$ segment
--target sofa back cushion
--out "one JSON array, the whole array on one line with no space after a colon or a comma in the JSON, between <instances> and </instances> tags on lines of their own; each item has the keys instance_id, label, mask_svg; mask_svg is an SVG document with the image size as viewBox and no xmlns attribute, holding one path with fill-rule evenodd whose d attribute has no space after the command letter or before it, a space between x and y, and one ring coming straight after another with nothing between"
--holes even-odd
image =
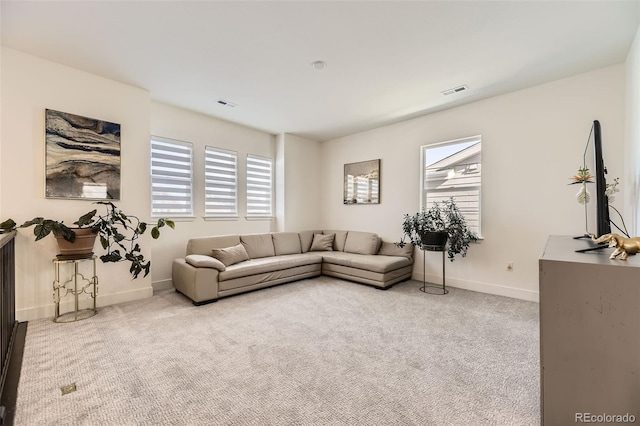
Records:
<instances>
[{"instance_id":1,"label":"sofa back cushion","mask_svg":"<svg viewBox=\"0 0 640 426\"><path fill-rule=\"evenodd\" d=\"M240 235L240 241L245 248L250 259L262 258L264 257L275 256L274 246L271 234L256 234Z\"/></svg>"},{"instance_id":2,"label":"sofa back cushion","mask_svg":"<svg viewBox=\"0 0 640 426\"><path fill-rule=\"evenodd\" d=\"M298 233L290 232L280 232L276 233L273 233L272 236L275 254L276 255L298 254L302 253L300 237Z\"/></svg>"},{"instance_id":3,"label":"sofa back cushion","mask_svg":"<svg viewBox=\"0 0 640 426\"><path fill-rule=\"evenodd\" d=\"M413 244L409 243L402 248L395 245L395 243L387 242L383 241L381 246L378 252L378 255L397 256L401 256L412 260L414 249Z\"/></svg>"},{"instance_id":4,"label":"sofa back cushion","mask_svg":"<svg viewBox=\"0 0 640 426\"><path fill-rule=\"evenodd\" d=\"M225 235L221 236L196 237L188 240L186 254L188 255L195 254L211 256L211 252L212 248L221 248L230 247L239 244L240 240L238 235Z\"/></svg>"},{"instance_id":5,"label":"sofa back cushion","mask_svg":"<svg viewBox=\"0 0 640 426\"><path fill-rule=\"evenodd\" d=\"M322 231L317 230L313 231L314 230L310 231L301 231L299 234L302 252L305 253L310 251L310 248L312 244L314 234L322 234Z\"/></svg>"},{"instance_id":6,"label":"sofa back cushion","mask_svg":"<svg viewBox=\"0 0 640 426\"><path fill-rule=\"evenodd\" d=\"M248 254L243 245L240 243L234 246L223 248L213 248L211 251L211 256L223 263L225 267L230 266L237 263L248 260L249 258Z\"/></svg>"},{"instance_id":7,"label":"sofa back cushion","mask_svg":"<svg viewBox=\"0 0 640 426\"><path fill-rule=\"evenodd\" d=\"M332 230L325 230L321 233L328 235L331 234L335 234L333 245L333 251L344 251L345 242L347 237L348 231Z\"/></svg>"},{"instance_id":8,"label":"sofa back cushion","mask_svg":"<svg viewBox=\"0 0 640 426\"><path fill-rule=\"evenodd\" d=\"M376 254L378 250L378 235L374 233L354 231L349 231L344 245L344 251L349 253L360 254L365 254L369 255Z\"/></svg>"}]
</instances>

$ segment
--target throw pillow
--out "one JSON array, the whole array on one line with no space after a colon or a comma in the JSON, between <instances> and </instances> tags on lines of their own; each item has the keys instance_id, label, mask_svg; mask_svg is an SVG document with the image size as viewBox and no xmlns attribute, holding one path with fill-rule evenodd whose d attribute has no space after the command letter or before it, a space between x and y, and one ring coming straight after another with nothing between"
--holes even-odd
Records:
<instances>
[{"instance_id":1,"label":"throw pillow","mask_svg":"<svg viewBox=\"0 0 640 426\"><path fill-rule=\"evenodd\" d=\"M322 233L326 235L331 234L335 234L333 246L333 251L339 251L344 252L345 242L347 238L348 231L332 230L323 230Z\"/></svg>"},{"instance_id":2,"label":"throw pillow","mask_svg":"<svg viewBox=\"0 0 640 426\"><path fill-rule=\"evenodd\" d=\"M314 234L313 241L311 246L310 251L333 251L333 245L335 234Z\"/></svg>"},{"instance_id":3,"label":"throw pillow","mask_svg":"<svg viewBox=\"0 0 640 426\"><path fill-rule=\"evenodd\" d=\"M313 235L317 233L322 235L322 231L316 231L310 230L312 231L303 231L299 232L300 241L301 245L302 252L305 253L309 251L313 240Z\"/></svg>"},{"instance_id":4,"label":"throw pillow","mask_svg":"<svg viewBox=\"0 0 640 426\"><path fill-rule=\"evenodd\" d=\"M212 249L212 257L216 258L226 266L228 266L250 259L246 251L246 250L242 244L238 244L232 247L222 248L216 248Z\"/></svg>"}]
</instances>

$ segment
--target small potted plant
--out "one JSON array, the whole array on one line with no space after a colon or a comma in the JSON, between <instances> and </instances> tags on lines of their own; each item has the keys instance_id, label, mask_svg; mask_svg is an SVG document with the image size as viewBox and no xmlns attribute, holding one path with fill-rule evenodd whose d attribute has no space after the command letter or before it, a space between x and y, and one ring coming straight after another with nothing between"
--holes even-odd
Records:
<instances>
[{"instance_id":1,"label":"small potted plant","mask_svg":"<svg viewBox=\"0 0 640 426\"><path fill-rule=\"evenodd\" d=\"M404 234L400 242L395 244L403 248L406 244L405 239L407 237L416 246L424 250L442 251L446 248L449 260L453 261L456 255L466 256L470 243L478 240L478 236L468 228L464 217L459 210L453 197L440 203L434 202L433 206L427 211L423 210L413 215L404 214L403 229Z\"/></svg>"},{"instance_id":2,"label":"small potted plant","mask_svg":"<svg viewBox=\"0 0 640 426\"><path fill-rule=\"evenodd\" d=\"M37 241L52 233L57 238L61 256L74 257L91 256L95 240L98 236L102 247L108 252L100 257L102 262L114 262L127 261L131 262L130 272L135 280L143 270L146 277L150 271L151 261L146 261L136 240L146 232L148 225L135 216L125 214L117 206L110 202L96 202L104 207L105 213L100 215L95 209L81 216L74 224L75 228L69 227L60 221L38 217L23 223L20 228L34 227L33 232ZM151 231L152 238L157 239L160 234L160 228L167 226L173 229L175 225L173 221L161 217ZM0 229L4 231L15 229L17 225L11 218L0 223Z\"/></svg>"}]
</instances>

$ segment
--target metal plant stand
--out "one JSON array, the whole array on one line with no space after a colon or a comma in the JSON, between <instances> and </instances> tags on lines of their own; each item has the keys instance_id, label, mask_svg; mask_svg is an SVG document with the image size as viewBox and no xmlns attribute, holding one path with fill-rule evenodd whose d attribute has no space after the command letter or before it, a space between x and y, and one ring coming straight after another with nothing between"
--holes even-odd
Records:
<instances>
[{"instance_id":1,"label":"metal plant stand","mask_svg":"<svg viewBox=\"0 0 640 426\"><path fill-rule=\"evenodd\" d=\"M449 290L446 289L445 272L445 247L441 246L424 245L420 248L423 252L423 285L419 290L425 293L437 295L445 295L449 293ZM434 283L428 283L426 280L426 251L437 251L442 252L442 286Z\"/></svg>"},{"instance_id":2,"label":"metal plant stand","mask_svg":"<svg viewBox=\"0 0 640 426\"><path fill-rule=\"evenodd\" d=\"M66 322L72 322L92 317L97 313L96 301L98 288L98 278L96 272L96 256L81 258L68 258L60 257L53 259L55 275L55 279L53 283L53 298L55 306L55 313L53 321L57 323ZM60 316L60 300L69 294L74 295L74 310ZM93 273L91 278L85 278L79 271L78 264L85 261L92 261L92 269ZM73 264L74 271L72 276L67 280L62 282L60 278L60 267L65 264ZM79 295L83 293L88 294L92 299L92 308L79 310ZM87 284L78 289L79 282ZM72 283L74 288L69 288Z\"/></svg>"}]
</instances>

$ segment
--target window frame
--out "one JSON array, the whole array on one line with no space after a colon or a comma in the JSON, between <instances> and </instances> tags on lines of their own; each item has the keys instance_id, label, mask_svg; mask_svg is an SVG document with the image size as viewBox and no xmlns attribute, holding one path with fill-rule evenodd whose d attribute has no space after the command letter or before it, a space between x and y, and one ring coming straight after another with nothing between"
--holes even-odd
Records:
<instances>
[{"instance_id":1,"label":"window frame","mask_svg":"<svg viewBox=\"0 0 640 426\"><path fill-rule=\"evenodd\" d=\"M174 218L194 218L194 175L193 171L194 159L194 150L193 143L169 138L152 135L150 139L150 160L151 200L151 218L167 217ZM154 174L154 141L166 145L172 145L175 147L188 148L189 175L188 180L180 179L175 176L158 174ZM155 200L154 197L154 189L157 189L154 184L154 177L164 179L169 181L174 180L177 182L187 182L189 198L188 209L184 213L168 212L161 212L154 209ZM157 161L163 158L156 158Z\"/></svg>"},{"instance_id":2,"label":"window frame","mask_svg":"<svg viewBox=\"0 0 640 426\"><path fill-rule=\"evenodd\" d=\"M473 164L479 165L478 177L480 181L478 185L473 185L461 186L461 188L477 188L477 211L478 217L477 222L477 226L469 226L482 240L482 135L475 135L473 136L423 145L420 148L420 210L427 210L430 206L425 206L428 190L426 184L427 152L428 149L439 148L449 145L461 144L466 143L471 143L468 147L455 152L461 152L465 149L470 148L479 144L479 161ZM456 200L459 208L460 206L460 201ZM470 220L465 216L469 225ZM463 207L462 210L463 215L465 215ZM437 192L445 192L443 191L434 191Z\"/></svg>"}]
</instances>

